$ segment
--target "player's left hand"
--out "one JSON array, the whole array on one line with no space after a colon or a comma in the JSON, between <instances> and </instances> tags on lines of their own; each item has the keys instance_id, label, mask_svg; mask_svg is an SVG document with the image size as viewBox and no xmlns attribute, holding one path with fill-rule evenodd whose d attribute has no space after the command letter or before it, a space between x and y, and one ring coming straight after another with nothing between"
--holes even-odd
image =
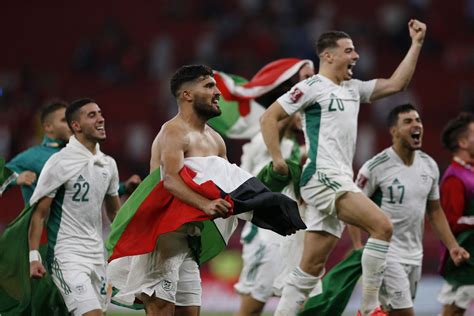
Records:
<instances>
[{"instance_id":1,"label":"player's left hand","mask_svg":"<svg viewBox=\"0 0 474 316\"><path fill-rule=\"evenodd\" d=\"M141 182L141 177L135 174L125 181L125 190L127 194L129 194L133 193L133 192Z\"/></svg>"},{"instance_id":2,"label":"player's left hand","mask_svg":"<svg viewBox=\"0 0 474 316\"><path fill-rule=\"evenodd\" d=\"M413 42L418 42L416 43L422 44L424 40L426 33L427 28L425 23L423 23L415 19L411 19L408 23L409 30L410 36L411 37Z\"/></svg>"},{"instance_id":3,"label":"player's left hand","mask_svg":"<svg viewBox=\"0 0 474 316\"><path fill-rule=\"evenodd\" d=\"M449 251L451 258L456 266L460 265L462 262L466 261L470 258L470 254L462 247L458 246L450 249Z\"/></svg>"}]
</instances>

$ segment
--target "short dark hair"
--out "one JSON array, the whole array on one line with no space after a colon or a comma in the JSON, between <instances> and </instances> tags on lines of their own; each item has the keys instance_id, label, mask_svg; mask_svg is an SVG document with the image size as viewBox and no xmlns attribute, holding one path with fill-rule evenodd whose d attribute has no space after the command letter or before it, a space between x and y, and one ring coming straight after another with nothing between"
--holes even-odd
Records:
<instances>
[{"instance_id":1,"label":"short dark hair","mask_svg":"<svg viewBox=\"0 0 474 316\"><path fill-rule=\"evenodd\" d=\"M413 111L417 111L417 110L412 104L408 103L400 105L399 105L392 109L389 113L387 117L387 126L390 128L396 125L398 121L399 115L401 113L407 113Z\"/></svg>"},{"instance_id":2,"label":"short dark hair","mask_svg":"<svg viewBox=\"0 0 474 316\"><path fill-rule=\"evenodd\" d=\"M92 99L88 98L81 98L70 103L66 110L66 115L65 113L67 123L70 129L73 131L71 124L74 119L76 119L76 115L79 109L86 105L90 103L96 103L96 101Z\"/></svg>"},{"instance_id":3,"label":"short dark hair","mask_svg":"<svg viewBox=\"0 0 474 316\"><path fill-rule=\"evenodd\" d=\"M60 109L67 108L68 105L65 101L57 99L56 99L48 101L45 105L41 110L40 114L40 118L41 124L44 124L47 119L48 119L50 115Z\"/></svg>"},{"instance_id":4,"label":"short dark hair","mask_svg":"<svg viewBox=\"0 0 474 316\"><path fill-rule=\"evenodd\" d=\"M469 124L474 122L474 114L466 112L462 112L455 118L450 120L443 129L441 136L441 141L443 146L450 151L454 152L459 149L458 140L463 136L465 136L468 129Z\"/></svg>"},{"instance_id":5,"label":"short dark hair","mask_svg":"<svg viewBox=\"0 0 474 316\"><path fill-rule=\"evenodd\" d=\"M346 33L342 31L329 31L320 35L317 42L316 47L316 52L318 56L326 49L330 48L334 48L338 46L337 40L341 39L346 38L350 39L350 36Z\"/></svg>"},{"instance_id":6,"label":"short dark hair","mask_svg":"<svg viewBox=\"0 0 474 316\"><path fill-rule=\"evenodd\" d=\"M170 81L170 86L173 96L177 97L178 91L182 85L184 83L188 82L193 81L203 76L208 76L213 77L213 72L211 68L205 65L186 65L181 67L175 72Z\"/></svg>"}]
</instances>

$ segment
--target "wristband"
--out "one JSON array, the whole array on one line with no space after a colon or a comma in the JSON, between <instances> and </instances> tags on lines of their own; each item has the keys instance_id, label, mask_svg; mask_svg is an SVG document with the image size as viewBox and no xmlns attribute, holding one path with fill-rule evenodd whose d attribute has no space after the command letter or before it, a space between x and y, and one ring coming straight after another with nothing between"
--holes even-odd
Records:
<instances>
[{"instance_id":1,"label":"wristband","mask_svg":"<svg viewBox=\"0 0 474 316\"><path fill-rule=\"evenodd\" d=\"M39 261L40 263L42 262L41 257L41 256L38 250L30 250L29 253L29 261L30 263L34 261Z\"/></svg>"}]
</instances>

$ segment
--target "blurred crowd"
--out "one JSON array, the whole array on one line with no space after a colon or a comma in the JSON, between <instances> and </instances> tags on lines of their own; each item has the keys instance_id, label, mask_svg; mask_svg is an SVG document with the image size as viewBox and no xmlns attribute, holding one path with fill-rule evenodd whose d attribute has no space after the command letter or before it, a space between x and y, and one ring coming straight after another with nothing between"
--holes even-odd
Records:
<instances>
[{"instance_id":1,"label":"blurred crowd","mask_svg":"<svg viewBox=\"0 0 474 316\"><path fill-rule=\"evenodd\" d=\"M266 63L281 57L309 58L317 62L313 44L320 33L329 29L341 29L350 34L361 57L355 69L355 78L364 79L389 75L409 46L407 22L412 16L428 24L428 35L412 85L403 93L368 107L362 107L356 168L389 142L388 134L384 133L384 119L391 107L404 102L411 102L419 108L425 121L425 151L437 158L441 168L447 166L449 156L439 145L440 125L461 110L474 111L474 0L447 1L437 0L366 0L357 2L292 0L243 0L217 1L164 0L151 2L140 1L131 7L129 3L106 1L98 7L88 0L66 8L58 1L51 1L51 7L34 8L35 4L12 4L4 10L0 25L6 32L7 49L0 50L0 155L8 159L38 141L40 132L37 109L50 98L57 97L70 101L85 96L96 99L104 110L109 138L104 145L105 151L116 158L122 173L140 172L144 176L148 169L150 145L161 124L177 111L168 87L169 77L178 66L187 63L205 63L215 69L240 75L249 79ZM229 141L230 160L239 163L241 142ZM23 14L22 25L12 24Z\"/></svg>"}]
</instances>

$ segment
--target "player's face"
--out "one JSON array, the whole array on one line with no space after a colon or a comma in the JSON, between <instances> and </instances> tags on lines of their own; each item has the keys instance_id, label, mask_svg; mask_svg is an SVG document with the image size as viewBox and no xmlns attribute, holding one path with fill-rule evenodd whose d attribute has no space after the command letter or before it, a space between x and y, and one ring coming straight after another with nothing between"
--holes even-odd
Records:
<instances>
[{"instance_id":1,"label":"player's face","mask_svg":"<svg viewBox=\"0 0 474 316\"><path fill-rule=\"evenodd\" d=\"M314 75L314 69L308 64L304 64L300 69L298 73L299 77L299 81L305 80L306 79Z\"/></svg>"},{"instance_id":2,"label":"player's face","mask_svg":"<svg viewBox=\"0 0 474 316\"><path fill-rule=\"evenodd\" d=\"M399 114L397 124L394 128L394 142L398 142L403 147L410 150L416 150L421 149L422 143L423 130L423 126L421 120L417 111L412 111L408 112Z\"/></svg>"},{"instance_id":3,"label":"player's face","mask_svg":"<svg viewBox=\"0 0 474 316\"><path fill-rule=\"evenodd\" d=\"M337 77L342 78L342 80L348 80L352 79L353 73L353 68L359 58L358 54L355 50L352 40L348 38L342 38L337 41L338 46L333 51L333 64Z\"/></svg>"},{"instance_id":4,"label":"player's face","mask_svg":"<svg viewBox=\"0 0 474 316\"><path fill-rule=\"evenodd\" d=\"M79 129L82 134L88 139L92 141L98 142L106 139L105 124L105 120L98 105L95 103L89 103L84 106L80 109L79 118Z\"/></svg>"},{"instance_id":5,"label":"player's face","mask_svg":"<svg viewBox=\"0 0 474 316\"><path fill-rule=\"evenodd\" d=\"M48 125L46 129L52 136L55 139L67 142L72 134L71 130L70 130L65 117L65 108L61 108L50 114L50 117L46 123Z\"/></svg>"},{"instance_id":6,"label":"player's face","mask_svg":"<svg viewBox=\"0 0 474 316\"><path fill-rule=\"evenodd\" d=\"M206 119L207 120L221 114L221 110L219 106L220 92L216 85L216 81L213 77L207 76L197 81L193 88L193 96L194 100L193 105L194 109L198 115Z\"/></svg>"}]
</instances>

